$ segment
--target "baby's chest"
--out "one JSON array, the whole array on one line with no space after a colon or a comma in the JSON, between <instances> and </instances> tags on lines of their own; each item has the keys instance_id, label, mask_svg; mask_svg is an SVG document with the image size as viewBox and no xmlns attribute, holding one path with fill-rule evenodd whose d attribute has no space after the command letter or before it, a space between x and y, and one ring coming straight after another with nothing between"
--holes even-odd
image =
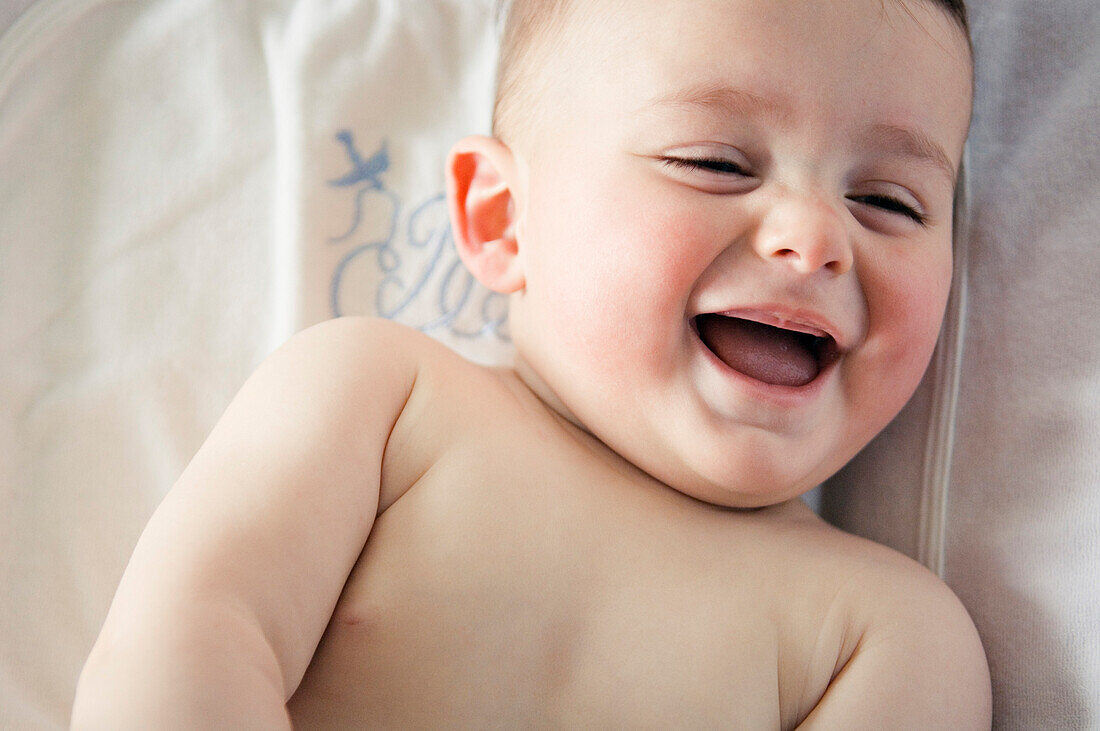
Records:
<instances>
[{"instance_id":1,"label":"baby's chest","mask_svg":"<svg viewBox=\"0 0 1100 731\"><path fill-rule=\"evenodd\" d=\"M706 540L710 525L684 526L682 520L618 502L614 487L604 501L579 499L571 486L545 481L522 490L495 490L489 485L463 485L410 493L381 518L347 586L292 708L300 721L311 716L322 725L467 726L716 726L735 719L752 727L778 727L781 684L795 682L787 665L806 664L781 652L787 624L768 584L775 574L759 561L738 567L724 552L736 549L724 542Z\"/></svg>"}]
</instances>

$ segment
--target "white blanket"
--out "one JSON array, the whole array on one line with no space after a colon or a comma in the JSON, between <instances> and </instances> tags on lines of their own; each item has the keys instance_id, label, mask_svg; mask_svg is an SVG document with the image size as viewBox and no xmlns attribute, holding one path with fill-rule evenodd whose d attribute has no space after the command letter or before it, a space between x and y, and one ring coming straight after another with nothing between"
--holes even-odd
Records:
<instances>
[{"instance_id":1,"label":"white blanket","mask_svg":"<svg viewBox=\"0 0 1100 731\"><path fill-rule=\"evenodd\" d=\"M478 361L503 362L509 353L503 302L477 287L456 264L441 200L443 156L460 135L488 131L495 45L489 0L38 0L0 38L0 586L0 728L63 728L77 677L141 527L248 374L266 354L300 328L336 314L379 313L421 328ZM974 615L991 657L998 728L1100 727L1100 482L1100 248L1100 156L1095 129L1100 81L1100 15L1093 0L1005 0L974 5L979 90L971 149L968 263L940 365L899 421L824 492L824 511L835 521L939 567ZM0 9L0 24L15 19L18 4Z\"/></svg>"}]
</instances>

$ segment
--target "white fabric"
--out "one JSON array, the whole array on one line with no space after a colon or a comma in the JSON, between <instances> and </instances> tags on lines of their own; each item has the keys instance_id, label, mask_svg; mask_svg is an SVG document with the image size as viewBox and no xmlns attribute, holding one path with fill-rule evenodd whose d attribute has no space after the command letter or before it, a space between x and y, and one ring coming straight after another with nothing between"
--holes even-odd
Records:
<instances>
[{"instance_id":1,"label":"white fabric","mask_svg":"<svg viewBox=\"0 0 1100 731\"><path fill-rule=\"evenodd\" d=\"M500 325L504 309L456 268L442 202L444 154L462 134L488 131L495 47L489 0L377 0L245 2L218 0L39 0L0 40L0 581L0 729L66 727L75 680L142 526L241 384L262 358L297 329L335 314L382 312L424 329L479 360L501 359L508 346Z\"/></svg>"},{"instance_id":2,"label":"white fabric","mask_svg":"<svg viewBox=\"0 0 1100 731\"><path fill-rule=\"evenodd\" d=\"M379 312L424 329L480 362L501 362L509 354L502 302L476 287L456 265L440 200L445 151L462 134L487 131L495 47L488 0L38 0L0 39L0 586L0 728L63 728L75 681L140 529L242 382L262 358L297 329L335 314ZM841 524L941 567L974 616L993 664L997 728L1100 728L1100 301L1095 283L1100 279L1100 156L1095 129L1100 93L1100 18L1094 1L973 3L979 86L969 163L966 297L945 333L959 335L905 413L822 494L823 512ZM0 29L27 2L0 8Z\"/></svg>"}]
</instances>

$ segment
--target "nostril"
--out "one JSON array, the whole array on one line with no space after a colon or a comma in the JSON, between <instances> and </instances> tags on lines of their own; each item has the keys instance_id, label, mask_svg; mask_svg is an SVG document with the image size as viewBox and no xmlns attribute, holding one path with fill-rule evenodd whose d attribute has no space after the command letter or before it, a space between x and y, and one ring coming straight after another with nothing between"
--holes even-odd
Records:
<instances>
[{"instance_id":1,"label":"nostril","mask_svg":"<svg viewBox=\"0 0 1100 731\"><path fill-rule=\"evenodd\" d=\"M803 196L791 198L781 205L773 206L764 217L752 241L752 247L761 258L779 265L787 266L802 274L825 272L833 276L843 275L852 267L851 243L847 223L825 202Z\"/></svg>"},{"instance_id":2,"label":"nostril","mask_svg":"<svg viewBox=\"0 0 1100 731\"><path fill-rule=\"evenodd\" d=\"M788 266L794 266L799 272L809 273L823 269L835 275L845 274L851 267L851 259L840 252L829 251L824 247L813 248L808 246L804 248L776 248L770 253L774 259L787 262Z\"/></svg>"},{"instance_id":3,"label":"nostril","mask_svg":"<svg viewBox=\"0 0 1100 731\"><path fill-rule=\"evenodd\" d=\"M846 273L852 269L854 262L850 250L846 250L830 261L826 264L826 268L834 275L841 275Z\"/></svg>"}]
</instances>

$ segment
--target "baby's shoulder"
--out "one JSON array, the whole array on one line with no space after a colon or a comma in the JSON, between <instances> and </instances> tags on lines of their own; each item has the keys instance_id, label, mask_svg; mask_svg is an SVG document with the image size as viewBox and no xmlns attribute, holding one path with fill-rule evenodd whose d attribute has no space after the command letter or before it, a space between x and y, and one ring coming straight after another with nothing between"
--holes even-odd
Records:
<instances>
[{"instance_id":1,"label":"baby's shoulder","mask_svg":"<svg viewBox=\"0 0 1100 731\"><path fill-rule=\"evenodd\" d=\"M798 519L798 541L794 542L788 560L799 562L804 572L820 578L819 588L829 597L834 609L840 609L855 637L867 640L877 636L901 639L919 629L930 634L967 634L973 632L973 625L966 610L953 592L940 578L916 561L894 549L836 528L815 516Z\"/></svg>"},{"instance_id":2,"label":"baby's shoulder","mask_svg":"<svg viewBox=\"0 0 1100 731\"><path fill-rule=\"evenodd\" d=\"M837 635L837 656L827 689L807 719L828 727L839 721L848 725L857 715L867 719L894 719L901 727L988 728L991 702L988 669L982 644L969 614L951 589L931 571L898 551L838 530L816 519L802 527L803 541L797 550L812 564L827 600L826 622Z\"/></svg>"},{"instance_id":3,"label":"baby's shoulder","mask_svg":"<svg viewBox=\"0 0 1100 731\"><path fill-rule=\"evenodd\" d=\"M439 424L439 433L455 432L447 416L469 409L467 402L493 402L492 389L502 390L492 369L470 362L445 345L420 332L396 322L372 317L342 317L315 324L297 333L263 362L251 378L250 390L258 395L252 402L312 404L311 417L312 433L328 442L343 441L372 449L381 444L390 455L395 431L421 437L433 433L424 427L425 421Z\"/></svg>"},{"instance_id":4,"label":"baby's shoulder","mask_svg":"<svg viewBox=\"0 0 1100 731\"><path fill-rule=\"evenodd\" d=\"M924 566L903 553L878 543L843 531L818 519L816 526L808 532L809 539L801 546L801 550L816 553L819 562L829 565L825 570L839 594L853 602L851 616L863 622L872 630L888 627L899 622L913 624L924 618L935 617L933 623L948 629L960 623L972 628L969 617L958 598L942 580ZM939 620L953 620L945 623Z\"/></svg>"},{"instance_id":5,"label":"baby's shoulder","mask_svg":"<svg viewBox=\"0 0 1100 731\"><path fill-rule=\"evenodd\" d=\"M269 362L282 363L284 368L297 368L304 384L321 382L347 390L347 397L360 393L370 398L372 392L399 384L404 387L460 388L469 379L484 378L491 370L470 362L442 343L417 330L396 322L376 317L342 317L321 322L300 331L270 357Z\"/></svg>"},{"instance_id":6,"label":"baby's shoulder","mask_svg":"<svg viewBox=\"0 0 1100 731\"><path fill-rule=\"evenodd\" d=\"M449 348L419 331L394 321L371 316L346 316L323 321L305 328L297 333L277 351L318 353L330 356L327 362L339 366L362 366L365 360L375 364L390 362L414 364L422 360L443 357L448 353L454 354Z\"/></svg>"}]
</instances>

